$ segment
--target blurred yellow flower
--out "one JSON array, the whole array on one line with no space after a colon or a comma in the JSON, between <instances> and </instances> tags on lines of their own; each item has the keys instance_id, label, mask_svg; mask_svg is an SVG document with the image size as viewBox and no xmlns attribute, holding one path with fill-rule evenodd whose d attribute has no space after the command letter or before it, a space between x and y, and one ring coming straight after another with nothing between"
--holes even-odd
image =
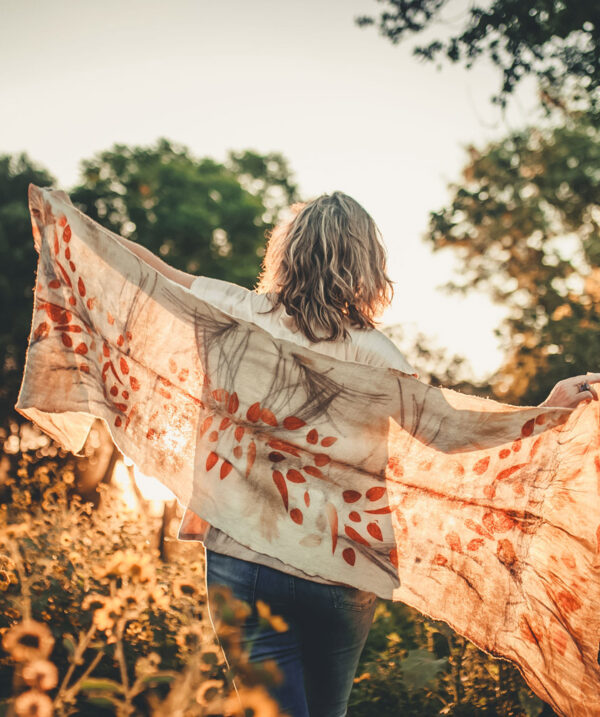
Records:
<instances>
[{"instance_id":1,"label":"blurred yellow flower","mask_svg":"<svg viewBox=\"0 0 600 717\"><path fill-rule=\"evenodd\" d=\"M201 684L196 693L196 701L202 706L208 706L211 701L215 699L218 695L223 686L222 680L210 679Z\"/></svg>"},{"instance_id":2,"label":"blurred yellow flower","mask_svg":"<svg viewBox=\"0 0 600 717\"><path fill-rule=\"evenodd\" d=\"M260 686L256 686L252 688L240 688L237 695L231 694L226 701L224 708L225 714L229 717L233 715L247 715L247 710L252 710L252 717L285 717L280 711L277 702L272 698L264 687Z\"/></svg>"},{"instance_id":3,"label":"blurred yellow flower","mask_svg":"<svg viewBox=\"0 0 600 717\"><path fill-rule=\"evenodd\" d=\"M52 706L52 702L46 694L37 690L29 690L16 697L14 704L14 712L19 717L51 717L53 711Z\"/></svg>"},{"instance_id":4,"label":"blurred yellow flower","mask_svg":"<svg viewBox=\"0 0 600 717\"><path fill-rule=\"evenodd\" d=\"M257 600L256 603L257 610L260 617L268 622L275 631L280 632L284 632L288 629L288 625L282 617L278 615L272 615L270 606L261 600Z\"/></svg>"},{"instance_id":5,"label":"blurred yellow flower","mask_svg":"<svg viewBox=\"0 0 600 717\"><path fill-rule=\"evenodd\" d=\"M15 661L22 662L30 661L35 659L48 657L54 647L54 639L48 627L42 623L29 619L21 622L9 629L3 636L2 645Z\"/></svg>"},{"instance_id":6,"label":"blurred yellow flower","mask_svg":"<svg viewBox=\"0 0 600 717\"><path fill-rule=\"evenodd\" d=\"M173 593L175 598L188 597L196 598L199 594L199 588L192 582L183 578L175 578L173 585Z\"/></svg>"},{"instance_id":7,"label":"blurred yellow flower","mask_svg":"<svg viewBox=\"0 0 600 717\"><path fill-rule=\"evenodd\" d=\"M28 663L24 667L22 673L23 678L28 685L46 691L53 689L58 684L58 671L55 665L47 660L39 659Z\"/></svg>"}]
</instances>

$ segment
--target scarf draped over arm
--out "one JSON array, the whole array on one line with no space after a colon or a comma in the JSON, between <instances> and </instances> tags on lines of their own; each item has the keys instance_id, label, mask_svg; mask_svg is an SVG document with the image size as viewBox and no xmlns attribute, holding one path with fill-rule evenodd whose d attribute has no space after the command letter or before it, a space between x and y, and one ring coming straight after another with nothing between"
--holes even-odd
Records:
<instances>
[{"instance_id":1,"label":"scarf draped over arm","mask_svg":"<svg viewBox=\"0 0 600 717\"><path fill-rule=\"evenodd\" d=\"M76 209L65 194L30 186L29 199L34 237L39 256L29 348L17 410L70 451L80 452L94 419L104 419L118 448L144 472L164 482L186 509L179 537L195 539L205 520L248 547L310 574L375 592L379 597L405 602L434 619L443 620L486 652L513 661L536 693L563 715L600 715L600 465L599 402L579 406L576 410L510 406L429 386L399 371L337 360L271 335L258 326L227 314L161 275L127 249L116 237Z\"/></svg>"}]
</instances>

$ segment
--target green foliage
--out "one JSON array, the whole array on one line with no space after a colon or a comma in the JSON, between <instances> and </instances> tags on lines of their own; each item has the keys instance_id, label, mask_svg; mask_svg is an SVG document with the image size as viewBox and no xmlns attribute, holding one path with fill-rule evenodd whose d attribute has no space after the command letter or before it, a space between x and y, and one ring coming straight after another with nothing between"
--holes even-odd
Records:
<instances>
[{"instance_id":1,"label":"green foliage","mask_svg":"<svg viewBox=\"0 0 600 717\"><path fill-rule=\"evenodd\" d=\"M411 608L403 604L380 602L377 606L374 623L362 656L350 701L349 714L353 717L378 717L385 715L400 714L404 717L427 717L437 715L452 715L464 717L538 717L544 705L526 686L516 668L502 660L496 660L482 652L443 623L428 620Z\"/></svg>"},{"instance_id":2,"label":"green foliage","mask_svg":"<svg viewBox=\"0 0 600 717\"><path fill-rule=\"evenodd\" d=\"M451 203L431 215L428 239L435 250L451 248L461 262L461 278L449 287L460 292L476 288L487 290L493 298L508 308L510 316L503 330L508 357L496 387L499 394L512 401L541 402L557 379L594 369L600 347L600 202L600 130L587 115L571 115L565 124L543 130L532 128L516 133L479 151L469 147L470 161L463 171L462 182L452 185Z\"/></svg>"},{"instance_id":3,"label":"green foliage","mask_svg":"<svg viewBox=\"0 0 600 717\"><path fill-rule=\"evenodd\" d=\"M21 377L27 338L31 323L33 290L37 257L31 237L31 225L27 203L27 189L30 182L43 186L52 184L54 180L48 172L37 165L25 153L17 156L0 155L0 265L3 269L0 275L0 303L3 321L0 327L0 416L3 418L12 411Z\"/></svg>"},{"instance_id":4,"label":"green foliage","mask_svg":"<svg viewBox=\"0 0 600 717\"><path fill-rule=\"evenodd\" d=\"M517 0L494 0L490 3L474 2L461 19L461 29L446 39L436 39L413 50L416 56L432 61L442 54L451 62L463 62L468 69L483 55L502 71L502 86L494 101L503 105L523 77L530 75L537 77L552 95L562 94L574 80L593 102L598 103L600 83L600 5L596 2L569 2L565 0L532 0L528 3ZM421 32L440 20L441 9L449 5L448 0L381 0L386 7L377 20L371 16L357 18L357 23L363 26L377 23L380 33L395 44L409 35Z\"/></svg>"},{"instance_id":5,"label":"green foliage","mask_svg":"<svg viewBox=\"0 0 600 717\"><path fill-rule=\"evenodd\" d=\"M264 249L266 232L284 200L295 193L285 161L278 155L262 156L252 152L232 153L227 166L206 158L196 160L187 149L160 138L154 146L146 147L117 145L82 163L83 181L71 193L72 201L95 220L121 235L141 243L175 267L191 273L211 276L251 287L255 283Z\"/></svg>"}]
</instances>

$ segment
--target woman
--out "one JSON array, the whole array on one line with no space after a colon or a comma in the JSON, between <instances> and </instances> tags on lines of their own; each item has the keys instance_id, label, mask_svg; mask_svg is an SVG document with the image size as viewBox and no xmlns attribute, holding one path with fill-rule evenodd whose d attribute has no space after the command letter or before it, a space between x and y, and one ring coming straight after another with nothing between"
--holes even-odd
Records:
<instances>
[{"instance_id":1,"label":"woman","mask_svg":"<svg viewBox=\"0 0 600 717\"><path fill-rule=\"evenodd\" d=\"M266 328L272 334L336 358L377 366L391 367L416 376L415 372L392 342L374 327L374 320L391 299L392 287L386 272L385 254L375 222L355 200L339 191L295 208L291 219L275 228L268 241L261 277L255 292L224 281L193 276L170 267L139 245L123 240L129 248L169 278L180 283L229 314ZM246 601L253 609L244 626L244 642L251 648L250 661L275 660L283 675L283 682L271 690L282 710L295 717L336 717L346 714L347 704L359 658L366 640L375 608L375 594L305 574L263 554L256 553L210 526L202 539L206 549L207 585L228 585L236 598ZM598 373L559 381L543 405L572 407L584 399L598 399L590 383L600 380ZM257 601L265 602L286 621L286 630L258 629Z\"/></svg>"}]
</instances>

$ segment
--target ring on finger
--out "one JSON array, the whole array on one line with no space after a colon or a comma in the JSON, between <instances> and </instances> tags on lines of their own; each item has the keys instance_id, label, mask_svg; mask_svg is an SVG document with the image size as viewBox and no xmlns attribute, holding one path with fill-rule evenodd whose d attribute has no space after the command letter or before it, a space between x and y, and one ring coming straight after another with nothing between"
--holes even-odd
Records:
<instances>
[{"instance_id":1,"label":"ring on finger","mask_svg":"<svg viewBox=\"0 0 600 717\"><path fill-rule=\"evenodd\" d=\"M585 381L577 385L578 392L590 391L591 388L589 383Z\"/></svg>"}]
</instances>

